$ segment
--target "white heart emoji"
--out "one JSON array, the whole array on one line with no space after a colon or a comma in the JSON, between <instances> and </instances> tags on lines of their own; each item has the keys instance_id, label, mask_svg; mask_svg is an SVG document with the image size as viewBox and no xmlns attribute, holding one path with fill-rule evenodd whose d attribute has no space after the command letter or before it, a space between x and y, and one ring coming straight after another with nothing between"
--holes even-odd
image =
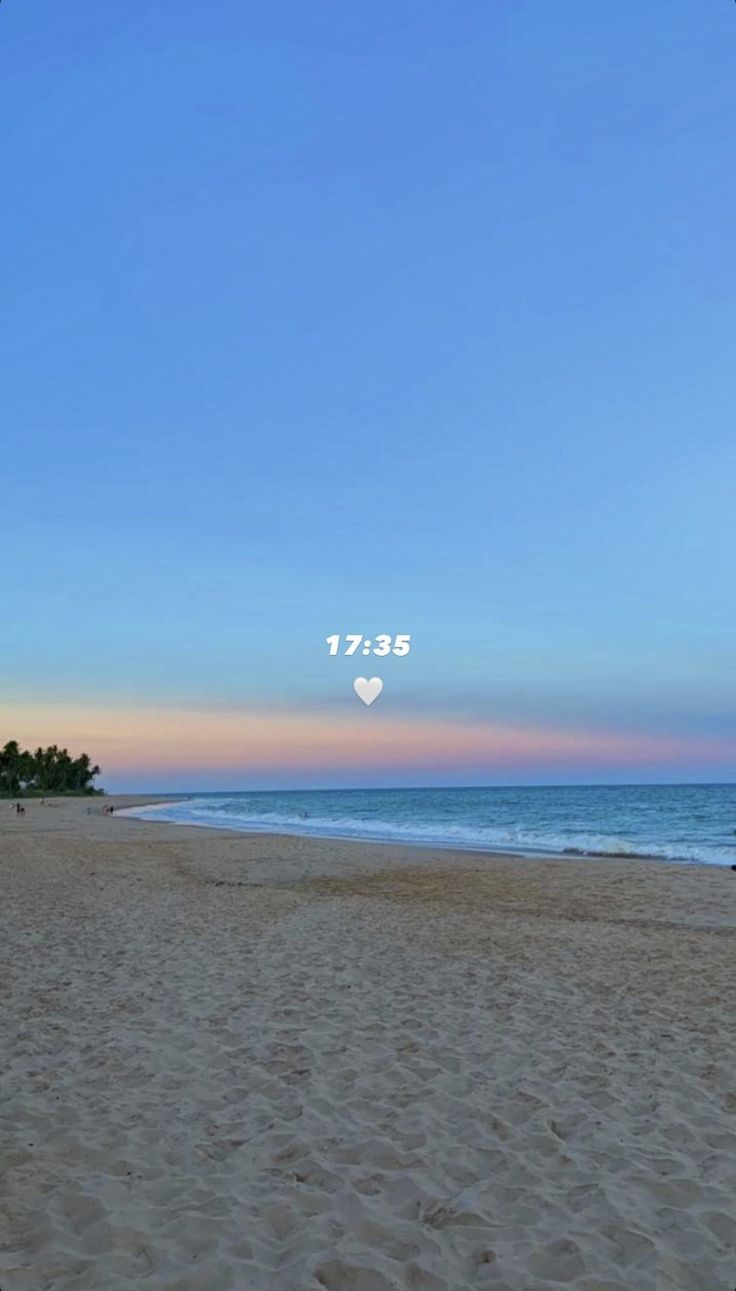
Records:
<instances>
[{"instance_id":1,"label":"white heart emoji","mask_svg":"<svg viewBox=\"0 0 736 1291\"><path fill-rule=\"evenodd\" d=\"M367 705L371 705L381 692L383 687L383 682L381 678L375 677L368 679L364 677L357 677L353 683L355 692L360 699Z\"/></svg>"}]
</instances>

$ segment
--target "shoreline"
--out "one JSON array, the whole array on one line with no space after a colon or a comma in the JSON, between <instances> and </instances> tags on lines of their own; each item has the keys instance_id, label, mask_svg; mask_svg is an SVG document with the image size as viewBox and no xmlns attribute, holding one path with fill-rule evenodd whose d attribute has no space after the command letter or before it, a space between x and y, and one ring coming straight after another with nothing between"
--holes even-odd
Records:
<instances>
[{"instance_id":1,"label":"shoreline","mask_svg":"<svg viewBox=\"0 0 736 1291\"><path fill-rule=\"evenodd\" d=\"M722 867L614 860L594 867L587 858L528 859L413 847L209 829L110 816L62 798L17 818L0 810L0 1029L5 1057L4 1244L0 1244L2 1291L122 1291L144 1283L152 1291L467 1291L519 1291L567 1284L576 1291L681 1291L730 1285L736 1164L733 961L736 944L736 885ZM113 807L162 801L154 796L115 795Z\"/></svg>"},{"instance_id":2,"label":"shoreline","mask_svg":"<svg viewBox=\"0 0 736 1291\"><path fill-rule=\"evenodd\" d=\"M204 821L191 821L165 820L134 815L136 804L118 810L119 818L137 820L145 823L175 825L181 828L203 829L222 833L299 839L330 840L357 844L444 851L453 853L534 861L576 859L590 861L629 861L712 868L723 870L736 868L729 860L719 861L642 852L612 852L587 850L570 847L562 850L494 848L462 843L408 838L378 838L367 835L353 835L312 830L282 829L277 832L257 826L214 824ZM152 809L181 805L192 800L196 795L170 802L157 800L139 804Z\"/></svg>"},{"instance_id":3,"label":"shoreline","mask_svg":"<svg viewBox=\"0 0 736 1291\"><path fill-rule=\"evenodd\" d=\"M202 866L216 870L233 868L230 856L240 856L253 874L252 854L284 857L284 869L291 871L296 865L302 875L318 877L324 872L383 872L394 865L421 874L423 869L482 876L503 873L522 885L526 876L544 879L546 871L583 885L595 876L613 883L660 878L669 887L677 874L696 880L717 879L731 910L736 932L736 889L727 866L694 861L675 862L661 857L646 859L613 854L609 857L556 854L536 855L394 841L238 829L145 818L124 814L128 808L169 805L157 795L133 794L105 795L104 802L116 808L111 816L104 816L101 809L75 812L75 826L87 830L97 821L104 832L97 837L155 847L165 833L167 850L177 844L187 845ZM47 807L62 809L73 806L69 799L47 800ZM28 816L17 827L12 822L9 831L28 829ZM691 882L686 885L694 899L697 888ZM277 877L266 860L270 881ZM0 812L0 838L6 824ZM590 865L595 860L606 860L606 865ZM134 833L128 829L131 820L137 826ZM73 800L81 808L84 799Z\"/></svg>"}]
</instances>

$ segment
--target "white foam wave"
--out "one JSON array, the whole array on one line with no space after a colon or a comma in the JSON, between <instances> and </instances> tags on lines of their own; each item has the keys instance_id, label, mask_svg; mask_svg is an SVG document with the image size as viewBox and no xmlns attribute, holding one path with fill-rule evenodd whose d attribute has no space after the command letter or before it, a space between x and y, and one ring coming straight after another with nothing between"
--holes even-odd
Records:
<instances>
[{"instance_id":1,"label":"white foam wave","mask_svg":"<svg viewBox=\"0 0 736 1291\"><path fill-rule=\"evenodd\" d=\"M483 827L435 821L425 823L392 821L352 816L310 816L307 820L293 812L263 811L256 813L234 810L232 799L200 799L123 809L118 814L144 819L245 832L293 834L300 836L331 837L527 855L553 855L570 854L592 857L625 857L714 864L724 866L736 863L736 847L697 846L687 842L635 842L631 839L606 834L562 833L541 829Z\"/></svg>"}]
</instances>

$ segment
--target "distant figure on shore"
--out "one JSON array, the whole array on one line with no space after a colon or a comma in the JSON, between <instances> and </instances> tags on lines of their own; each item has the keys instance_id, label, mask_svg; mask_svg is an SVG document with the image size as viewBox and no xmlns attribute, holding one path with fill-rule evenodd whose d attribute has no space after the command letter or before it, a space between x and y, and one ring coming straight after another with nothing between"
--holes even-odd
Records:
<instances>
[{"instance_id":1,"label":"distant figure on shore","mask_svg":"<svg viewBox=\"0 0 736 1291\"><path fill-rule=\"evenodd\" d=\"M16 814L25 816L25 809L20 802L16 802Z\"/></svg>"}]
</instances>

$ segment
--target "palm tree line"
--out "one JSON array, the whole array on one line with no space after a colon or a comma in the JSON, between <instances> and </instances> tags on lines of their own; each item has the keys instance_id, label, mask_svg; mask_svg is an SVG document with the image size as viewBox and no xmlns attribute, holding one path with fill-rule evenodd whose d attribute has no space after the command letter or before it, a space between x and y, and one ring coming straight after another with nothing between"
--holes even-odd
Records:
<instances>
[{"instance_id":1,"label":"palm tree line","mask_svg":"<svg viewBox=\"0 0 736 1291\"><path fill-rule=\"evenodd\" d=\"M9 740L0 751L0 795L47 794L67 793L84 794L103 792L94 788L93 781L100 772L99 766L93 765L88 754L84 753L73 759L66 748L60 749L55 745L37 749L33 752L21 749L17 741Z\"/></svg>"}]
</instances>

